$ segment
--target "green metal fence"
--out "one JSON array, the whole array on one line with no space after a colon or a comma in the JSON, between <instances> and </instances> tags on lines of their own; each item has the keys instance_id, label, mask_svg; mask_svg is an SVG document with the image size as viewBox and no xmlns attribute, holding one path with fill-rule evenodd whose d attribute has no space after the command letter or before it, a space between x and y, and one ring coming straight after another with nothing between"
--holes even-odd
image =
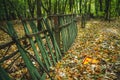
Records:
<instances>
[{"instance_id":1,"label":"green metal fence","mask_svg":"<svg viewBox=\"0 0 120 80\"><path fill-rule=\"evenodd\" d=\"M45 80L47 74L51 79L52 79L49 73L50 69L50 67L55 65L62 57L65 51L66 52L68 50L74 41L77 34L77 27L74 13L69 15L52 15L46 18L40 18L40 20L42 27L42 31L39 31L37 27L36 20L39 20L37 19L22 19L21 21L23 25L24 29L25 35L24 37L19 39L18 37L19 37L13 26L12 22L11 21L7 21L7 26L2 30L5 30L12 39L12 41L5 44L0 45L0 49L3 49L14 44L16 45L18 50L17 50L9 55L5 56L0 59L0 80L9 80L13 79L8 76L9 73L5 71L5 70L2 66L3 62L15 56L16 55L20 54L19 58L21 56L28 70L32 80ZM26 45L21 44L21 40L27 40L28 44ZM33 50L33 54L28 50L31 49ZM9 49L6 50L9 51ZM34 65L37 64L37 66ZM32 63L34 62L35 64ZM13 62L14 64L14 61Z\"/></svg>"}]
</instances>

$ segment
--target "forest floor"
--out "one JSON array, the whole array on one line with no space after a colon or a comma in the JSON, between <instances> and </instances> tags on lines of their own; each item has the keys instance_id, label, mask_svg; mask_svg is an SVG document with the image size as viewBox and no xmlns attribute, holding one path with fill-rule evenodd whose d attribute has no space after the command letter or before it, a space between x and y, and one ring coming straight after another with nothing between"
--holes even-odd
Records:
<instances>
[{"instance_id":1,"label":"forest floor","mask_svg":"<svg viewBox=\"0 0 120 80\"><path fill-rule=\"evenodd\" d=\"M88 21L85 28L81 28L80 25L79 21L78 24L78 34L75 41L72 45L70 49L66 52L62 59L57 63L55 67L51 67L50 74L53 78L55 80L120 80L120 20L111 21L110 23L106 21L96 20L91 20L89 21ZM0 44L6 43L9 39L10 40L12 39L7 35L6 37L5 34L1 30L0 32ZM18 29L16 29L20 36L20 37L24 35L23 29L21 25L20 24L19 27L15 27ZM20 77L21 77L19 73L19 68L18 68L14 65L13 72L14 70L14 69L18 69L18 75L17 77L16 75L17 73L14 73L15 76L12 76L16 79ZM9 52L12 52L16 50L16 47L13 46ZM23 74L26 74L26 68L23 72ZM0 54L0 59L3 57L3 56L4 55ZM18 59L15 63L17 64L18 63ZM4 52L4 50L3 49L0 53L2 52ZM50 80L48 77L46 80ZM16 56L15 56L13 59L12 57L13 61ZM5 64L9 63L10 59L9 61Z\"/></svg>"},{"instance_id":2,"label":"forest floor","mask_svg":"<svg viewBox=\"0 0 120 80\"><path fill-rule=\"evenodd\" d=\"M86 28L80 28L80 24L78 22L78 35L75 41L71 47L67 53L66 51L64 58L63 56L62 60L57 63L55 67L51 67L51 71L50 74L53 78L55 80L120 80L120 20L108 22L97 20L90 20L92 21L88 21L86 25Z\"/></svg>"}]
</instances>

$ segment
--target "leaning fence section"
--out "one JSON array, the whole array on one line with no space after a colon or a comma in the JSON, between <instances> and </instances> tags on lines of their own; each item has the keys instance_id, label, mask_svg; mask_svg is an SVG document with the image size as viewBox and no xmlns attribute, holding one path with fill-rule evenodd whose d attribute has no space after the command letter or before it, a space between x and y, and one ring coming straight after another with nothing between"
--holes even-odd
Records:
<instances>
[{"instance_id":1,"label":"leaning fence section","mask_svg":"<svg viewBox=\"0 0 120 80\"><path fill-rule=\"evenodd\" d=\"M23 38L19 38L19 36L14 28L14 27L11 21L7 21L6 23L7 25L3 28L2 28L11 38L13 40L5 44L0 45L0 49L5 49L7 46L7 50L4 52L9 52L9 50L12 45L16 45L16 51L14 51L6 56L6 55L1 57L0 60L0 80L11 80L11 78L7 75L9 75L12 73L4 71L10 67L14 66L15 60L20 59L22 59L24 65L20 66L23 68L26 68L28 71L32 79L33 80L45 80L46 76L46 75L52 79L49 73L50 69L50 67L55 65L62 57L62 56L70 47L74 41L76 36L77 36L77 27L75 18L75 14L71 14L69 15L53 15L49 16L46 18L40 18L39 20L42 27L42 31L39 31L36 23L38 19L22 19L21 21L24 29L25 35ZM7 61L12 58L17 56L18 57L13 60L12 60L8 67L4 68L3 65ZM24 46L21 42L22 39L28 43L25 45ZM19 61L18 64L21 64ZM23 74L22 76L24 76Z\"/></svg>"}]
</instances>

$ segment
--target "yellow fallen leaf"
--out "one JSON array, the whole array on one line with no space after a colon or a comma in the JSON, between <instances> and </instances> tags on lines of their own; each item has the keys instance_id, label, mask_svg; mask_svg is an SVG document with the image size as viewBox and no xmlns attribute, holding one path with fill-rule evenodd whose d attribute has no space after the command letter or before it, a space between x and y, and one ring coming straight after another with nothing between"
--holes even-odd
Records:
<instances>
[{"instance_id":1,"label":"yellow fallen leaf","mask_svg":"<svg viewBox=\"0 0 120 80\"><path fill-rule=\"evenodd\" d=\"M57 80L62 80L60 76L56 75L55 78Z\"/></svg>"},{"instance_id":2,"label":"yellow fallen leaf","mask_svg":"<svg viewBox=\"0 0 120 80\"><path fill-rule=\"evenodd\" d=\"M98 60L94 59L93 58L91 63L95 64L99 62Z\"/></svg>"},{"instance_id":3,"label":"yellow fallen leaf","mask_svg":"<svg viewBox=\"0 0 120 80\"><path fill-rule=\"evenodd\" d=\"M91 58L87 57L83 60L83 64L89 64L87 63L91 62Z\"/></svg>"},{"instance_id":4,"label":"yellow fallen leaf","mask_svg":"<svg viewBox=\"0 0 120 80\"><path fill-rule=\"evenodd\" d=\"M95 59L89 58L91 57L87 57L83 60L83 64L89 64L87 63L97 64L99 61Z\"/></svg>"}]
</instances>

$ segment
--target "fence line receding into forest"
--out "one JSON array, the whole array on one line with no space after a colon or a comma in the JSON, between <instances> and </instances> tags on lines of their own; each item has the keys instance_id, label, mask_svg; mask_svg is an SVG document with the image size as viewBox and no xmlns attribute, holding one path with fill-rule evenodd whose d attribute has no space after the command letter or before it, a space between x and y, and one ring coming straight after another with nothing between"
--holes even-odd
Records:
<instances>
[{"instance_id":1,"label":"fence line receding into forest","mask_svg":"<svg viewBox=\"0 0 120 80\"><path fill-rule=\"evenodd\" d=\"M7 21L6 24L8 25L3 27L3 28L11 38L13 40L9 42L4 44L1 44L0 47L1 50L7 48L6 52L9 52L10 48L12 45L16 45L17 49L11 53L7 54L9 55L2 56L2 58L0 58L0 80L10 80L12 79L8 76L9 72L7 73L5 68L3 68L2 64L4 64L4 62L12 58L17 56L18 57L14 59L9 66L13 67L12 66L16 60L21 58L24 62L25 66L22 66L22 68L26 67L33 80L45 80L47 74L50 78L51 78L49 74L50 68L50 67L55 65L62 57L64 53L68 50L74 41L77 34L76 16L75 14L71 14L67 15L52 15L45 18L44 17L39 19L42 29L42 31L39 31L36 23L38 19L22 19L21 21L24 29L25 35L24 37L20 38L13 26L13 24L11 21ZM25 45L24 46L21 42L22 40L27 41L27 44Z\"/></svg>"}]
</instances>

